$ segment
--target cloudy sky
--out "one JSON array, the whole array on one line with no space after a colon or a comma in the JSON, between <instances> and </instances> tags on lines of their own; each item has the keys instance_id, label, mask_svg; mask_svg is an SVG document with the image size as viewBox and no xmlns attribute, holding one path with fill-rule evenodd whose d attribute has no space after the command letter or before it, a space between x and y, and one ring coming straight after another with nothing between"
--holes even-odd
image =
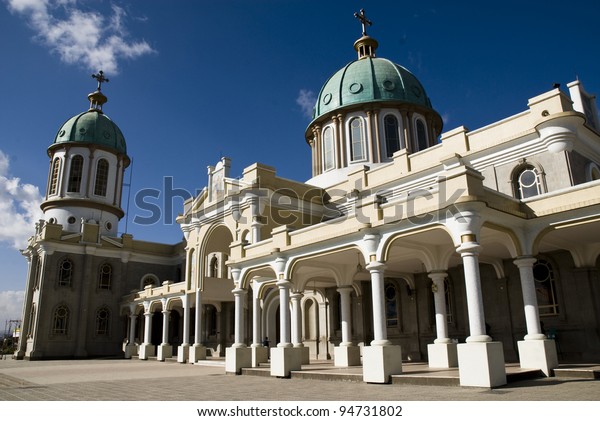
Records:
<instances>
[{"instance_id":1,"label":"cloudy sky","mask_svg":"<svg viewBox=\"0 0 600 421\"><path fill-rule=\"evenodd\" d=\"M38 206L45 189L48 172L47 149L64 120L87 109L87 96L96 86L90 75L102 68L110 81L102 90L110 99L103 109L123 130L133 162L128 215L119 228L141 239L174 243L182 237L173 219L181 209L182 197L199 189L206 183L206 166L215 164L221 156L231 157L233 176L241 175L242 169L256 161L276 167L280 176L298 180L310 179L310 154L303 138L316 93L330 75L356 57L352 45L362 29L352 14L363 6L374 25L367 32L379 41L378 55L402 64L418 77L449 130L461 125L474 129L525 110L529 98L579 78L589 92L600 93L600 62L597 56L599 6L589 1L507 1L494 3L433 1L407 2L392 0L223 0L219 1L43 0L0 0L0 222L0 321L19 317L27 267L25 259L19 254L40 215ZM139 200L156 203L164 211L153 220Z\"/></svg>"}]
</instances>

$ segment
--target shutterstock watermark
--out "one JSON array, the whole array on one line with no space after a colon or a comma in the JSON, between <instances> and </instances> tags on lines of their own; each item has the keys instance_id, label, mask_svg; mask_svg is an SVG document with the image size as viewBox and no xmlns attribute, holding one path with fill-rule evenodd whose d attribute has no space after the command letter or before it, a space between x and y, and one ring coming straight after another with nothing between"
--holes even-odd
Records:
<instances>
[{"instance_id":1,"label":"shutterstock watermark","mask_svg":"<svg viewBox=\"0 0 600 421\"><path fill-rule=\"evenodd\" d=\"M337 189L324 190L316 187L305 190L300 194L289 187L275 190L259 187L230 190L225 194L223 190L215 189L211 193L210 206L204 206L194 212L194 218L221 218L230 213L239 224L254 223L275 226L287 225L299 228L324 222L329 224L340 223L350 216L361 223L372 223L378 212L382 212L383 223L398 223L406 221L414 225L423 225L433 223L443 215L460 216L460 211L455 203L467 189L462 188L452 191L449 197L443 178L429 188L418 188L406 191L360 189L360 185L349 191ZM185 202L201 194L202 190L191 192L183 188L175 187L173 176L164 176L162 189L150 188L141 189L135 195L134 201L136 206L132 221L139 225L153 225L159 223L166 225L175 225L177 215L183 214ZM419 209L430 209L426 213Z\"/></svg>"}]
</instances>

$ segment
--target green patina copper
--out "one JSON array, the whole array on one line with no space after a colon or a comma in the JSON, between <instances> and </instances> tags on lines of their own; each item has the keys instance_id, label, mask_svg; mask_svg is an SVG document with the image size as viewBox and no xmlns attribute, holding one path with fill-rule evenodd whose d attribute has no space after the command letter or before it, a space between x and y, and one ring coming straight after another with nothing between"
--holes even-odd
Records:
<instances>
[{"instance_id":1,"label":"green patina copper","mask_svg":"<svg viewBox=\"0 0 600 421\"><path fill-rule=\"evenodd\" d=\"M381 101L405 102L431 108L431 103L423 87L416 77L405 68L386 59L371 57L365 57L350 63L338 71L325 83L318 96L313 113L313 121L330 112L351 105Z\"/></svg>"},{"instance_id":2,"label":"green patina copper","mask_svg":"<svg viewBox=\"0 0 600 421\"><path fill-rule=\"evenodd\" d=\"M112 149L123 154L127 154L125 139L119 127L108 117L104 114L93 109L72 117L66 121L58 131L53 144L66 143L68 142L89 145L96 145Z\"/></svg>"}]
</instances>

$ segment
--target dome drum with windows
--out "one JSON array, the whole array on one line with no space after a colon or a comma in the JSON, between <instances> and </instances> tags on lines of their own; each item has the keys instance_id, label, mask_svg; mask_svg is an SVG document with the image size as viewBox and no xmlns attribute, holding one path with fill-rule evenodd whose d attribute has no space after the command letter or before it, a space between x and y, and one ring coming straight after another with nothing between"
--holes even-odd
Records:
<instances>
[{"instance_id":1,"label":"dome drum with windows","mask_svg":"<svg viewBox=\"0 0 600 421\"><path fill-rule=\"evenodd\" d=\"M435 145L443 125L441 117L433 108L424 88L417 78L404 67L389 60L374 56L379 43L366 34L365 26L371 24L362 11L354 15L363 23L363 34L353 45L359 57L334 73L321 88L313 110L313 118L304 135L312 150L313 163L311 184L327 187L341 180L353 166L366 164L372 167L390 161L397 151L406 149L407 153L414 153Z\"/></svg>"},{"instance_id":2,"label":"dome drum with windows","mask_svg":"<svg viewBox=\"0 0 600 421\"><path fill-rule=\"evenodd\" d=\"M109 82L101 71L93 76L98 82L97 90L89 94L90 109L67 120L59 129L53 143L48 149L50 160L50 170L45 201L41 205L46 222L62 225L65 231L80 231L83 222L99 224L101 234L116 235L118 222L124 215L121 205L124 172L131 162L127 154L125 139L120 129L102 110L102 106L107 102L107 98L101 91L102 82Z\"/></svg>"}]
</instances>

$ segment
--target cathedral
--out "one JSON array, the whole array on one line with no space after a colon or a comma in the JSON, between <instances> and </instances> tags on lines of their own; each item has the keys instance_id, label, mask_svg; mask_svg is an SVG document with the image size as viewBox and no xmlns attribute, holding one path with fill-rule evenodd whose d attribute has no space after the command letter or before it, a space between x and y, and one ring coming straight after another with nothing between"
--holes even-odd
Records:
<instances>
[{"instance_id":1,"label":"cathedral","mask_svg":"<svg viewBox=\"0 0 600 421\"><path fill-rule=\"evenodd\" d=\"M62 124L47 152L51 160L42 217L23 254L29 262L21 340L15 356L20 359L117 357L193 363L206 358L225 357L225 372L240 374L242 369L269 362L271 376L284 377L314 360L332 360L336 367L361 366L365 383L388 383L406 361L424 361L431 367L458 367L461 385L495 387L506 383L505 362L519 362L521 367L539 369L549 377L560 362L597 362L600 349L600 124L594 96L587 94L579 80L530 98L521 112L473 131L461 126L447 131L425 88L408 69L376 54L378 42L366 33L370 22L361 10L362 35L354 44L356 58L329 77L320 89L304 139L312 154L312 177L304 182L280 178L274 168L258 163L247 166L239 178L231 175L228 157L208 167L207 186L185 202L177 219L185 240L173 245L138 241L128 234L118 235L125 170L130 163L125 138L118 126L104 113L103 72L94 75L99 85L88 97L91 107Z\"/></svg>"}]
</instances>

